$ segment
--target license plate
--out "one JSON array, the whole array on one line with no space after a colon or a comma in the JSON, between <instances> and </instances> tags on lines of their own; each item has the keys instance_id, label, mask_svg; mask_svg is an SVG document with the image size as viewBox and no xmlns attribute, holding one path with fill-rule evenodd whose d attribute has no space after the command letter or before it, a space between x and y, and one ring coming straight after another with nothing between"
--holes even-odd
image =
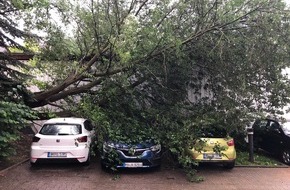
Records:
<instances>
[{"instance_id":1,"label":"license plate","mask_svg":"<svg viewBox=\"0 0 290 190\"><path fill-rule=\"evenodd\" d=\"M222 159L221 155L220 155L216 153L212 154L214 153L204 153L203 155L203 159L210 159L208 160L215 159Z\"/></svg>"},{"instance_id":2,"label":"license plate","mask_svg":"<svg viewBox=\"0 0 290 190\"><path fill-rule=\"evenodd\" d=\"M125 167L132 168L143 167L143 163L141 162L127 162L122 165Z\"/></svg>"},{"instance_id":3,"label":"license plate","mask_svg":"<svg viewBox=\"0 0 290 190\"><path fill-rule=\"evenodd\" d=\"M48 152L47 158L48 157L67 157L67 153L63 152Z\"/></svg>"}]
</instances>

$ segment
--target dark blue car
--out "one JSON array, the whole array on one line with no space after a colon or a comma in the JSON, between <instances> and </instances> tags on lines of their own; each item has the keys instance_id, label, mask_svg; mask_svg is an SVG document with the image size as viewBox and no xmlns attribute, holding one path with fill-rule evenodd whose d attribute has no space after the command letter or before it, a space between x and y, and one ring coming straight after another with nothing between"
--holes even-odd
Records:
<instances>
[{"instance_id":1,"label":"dark blue car","mask_svg":"<svg viewBox=\"0 0 290 190\"><path fill-rule=\"evenodd\" d=\"M145 141L141 143L132 144L109 141L107 141L103 144L103 148L101 158L101 162L102 166L107 168L112 166L118 168L144 168L157 167L161 165L161 145L152 141Z\"/></svg>"}]
</instances>

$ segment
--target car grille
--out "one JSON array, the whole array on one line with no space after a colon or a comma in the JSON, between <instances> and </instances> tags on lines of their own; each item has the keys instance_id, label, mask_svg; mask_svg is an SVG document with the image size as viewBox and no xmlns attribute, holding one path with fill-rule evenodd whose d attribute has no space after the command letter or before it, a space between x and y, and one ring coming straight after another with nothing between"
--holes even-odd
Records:
<instances>
[{"instance_id":1,"label":"car grille","mask_svg":"<svg viewBox=\"0 0 290 190\"><path fill-rule=\"evenodd\" d=\"M124 155L129 156L141 156L142 155L145 150L146 152L146 149L132 149L134 150L126 149L122 149L119 151L122 151Z\"/></svg>"}]
</instances>

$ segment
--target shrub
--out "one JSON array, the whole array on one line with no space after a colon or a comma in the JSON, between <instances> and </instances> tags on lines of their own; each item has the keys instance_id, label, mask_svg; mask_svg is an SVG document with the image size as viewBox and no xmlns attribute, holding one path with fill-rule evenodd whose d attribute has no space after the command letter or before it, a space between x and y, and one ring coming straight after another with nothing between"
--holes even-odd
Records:
<instances>
[{"instance_id":1,"label":"shrub","mask_svg":"<svg viewBox=\"0 0 290 190\"><path fill-rule=\"evenodd\" d=\"M0 158L6 157L12 155L15 151L13 146L10 146L11 143L18 140L20 138L19 134L19 130L26 126L29 119L37 118L34 112L28 107L22 104L13 103L13 102L0 101L0 108L1 106L0 113Z\"/></svg>"}]
</instances>

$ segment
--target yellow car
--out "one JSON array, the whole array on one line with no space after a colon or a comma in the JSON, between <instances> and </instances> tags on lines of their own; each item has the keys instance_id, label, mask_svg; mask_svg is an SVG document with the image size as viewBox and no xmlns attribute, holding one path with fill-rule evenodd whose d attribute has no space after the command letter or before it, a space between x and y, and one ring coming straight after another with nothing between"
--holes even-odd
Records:
<instances>
[{"instance_id":1,"label":"yellow car","mask_svg":"<svg viewBox=\"0 0 290 190\"><path fill-rule=\"evenodd\" d=\"M202 128L197 136L201 138L199 138L194 145L192 149L189 149L189 153L190 155L195 161L200 162L210 162L214 163L221 164L227 169L231 169L235 166L236 152L235 148L234 139L228 136L226 130L220 128L214 127L210 127L208 128Z\"/></svg>"}]
</instances>

